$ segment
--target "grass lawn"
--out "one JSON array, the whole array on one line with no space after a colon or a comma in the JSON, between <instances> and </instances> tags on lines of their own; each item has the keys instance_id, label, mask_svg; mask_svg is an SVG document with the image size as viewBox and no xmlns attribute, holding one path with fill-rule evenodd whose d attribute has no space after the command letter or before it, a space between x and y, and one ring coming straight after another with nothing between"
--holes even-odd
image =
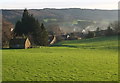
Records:
<instances>
[{"instance_id":1,"label":"grass lawn","mask_svg":"<svg viewBox=\"0 0 120 83\"><path fill-rule=\"evenodd\" d=\"M115 36L112 37L105 37L89 39L80 40L70 41L66 41L58 43L53 46L49 47L44 47L28 49L2 49L3 55L3 81L117 81L118 79L118 38Z\"/></svg>"}]
</instances>

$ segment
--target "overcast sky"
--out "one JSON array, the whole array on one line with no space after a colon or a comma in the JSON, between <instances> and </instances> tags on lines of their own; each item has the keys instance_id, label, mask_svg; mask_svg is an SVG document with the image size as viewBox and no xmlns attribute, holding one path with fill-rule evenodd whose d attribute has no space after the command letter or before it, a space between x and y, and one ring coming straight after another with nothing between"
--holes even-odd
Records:
<instances>
[{"instance_id":1,"label":"overcast sky","mask_svg":"<svg viewBox=\"0 0 120 83\"><path fill-rule=\"evenodd\" d=\"M118 9L118 1L120 0L0 0L0 9L22 9L26 8L31 9L35 9L50 8L82 8L97 9Z\"/></svg>"}]
</instances>

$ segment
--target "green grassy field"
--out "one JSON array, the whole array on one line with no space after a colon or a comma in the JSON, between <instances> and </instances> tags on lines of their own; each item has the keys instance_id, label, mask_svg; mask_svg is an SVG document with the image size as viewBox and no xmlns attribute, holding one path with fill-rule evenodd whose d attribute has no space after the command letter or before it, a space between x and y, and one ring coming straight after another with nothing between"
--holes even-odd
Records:
<instances>
[{"instance_id":1,"label":"green grassy field","mask_svg":"<svg viewBox=\"0 0 120 83\"><path fill-rule=\"evenodd\" d=\"M118 48L117 50L118 44L118 38L115 36L111 37L105 37L90 39L79 40L71 41L66 41L58 43L53 46L49 47L44 47L28 49L3 49L3 81L117 81L118 79Z\"/></svg>"}]
</instances>

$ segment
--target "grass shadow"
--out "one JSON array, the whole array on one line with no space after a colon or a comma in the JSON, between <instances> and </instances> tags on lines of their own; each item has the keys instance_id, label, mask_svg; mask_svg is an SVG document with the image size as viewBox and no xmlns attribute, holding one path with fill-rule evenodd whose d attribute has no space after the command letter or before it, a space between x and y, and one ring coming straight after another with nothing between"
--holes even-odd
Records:
<instances>
[{"instance_id":1,"label":"grass shadow","mask_svg":"<svg viewBox=\"0 0 120 83\"><path fill-rule=\"evenodd\" d=\"M23 48L1 48L0 50L18 50Z\"/></svg>"},{"instance_id":2,"label":"grass shadow","mask_svg":"<svg viewBox=\"0 0 120 83\"><path fill-rule=\"evenodd\" d=\"M75 48L79 48L77 46L67 45L52 45L49 47L66 47Z\"/></svg>"}]
</instances>

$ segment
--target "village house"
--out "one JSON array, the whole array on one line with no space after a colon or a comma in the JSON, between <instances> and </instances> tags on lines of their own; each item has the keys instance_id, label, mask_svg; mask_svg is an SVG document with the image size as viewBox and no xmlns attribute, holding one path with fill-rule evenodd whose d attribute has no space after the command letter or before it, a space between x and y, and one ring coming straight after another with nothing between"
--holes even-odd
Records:
<instances>
[{"instance_id":1,"label":"village house","mask_svg":"<svg viewBox=\"0 0 120 83\"><path fill-rule=\"evenodd\" d=\"M14 49L24 49L31 48L31 43L29 39L27 38L14 38L10 40L9 44L9 48Z\"/></svg>"}]
</instances>

